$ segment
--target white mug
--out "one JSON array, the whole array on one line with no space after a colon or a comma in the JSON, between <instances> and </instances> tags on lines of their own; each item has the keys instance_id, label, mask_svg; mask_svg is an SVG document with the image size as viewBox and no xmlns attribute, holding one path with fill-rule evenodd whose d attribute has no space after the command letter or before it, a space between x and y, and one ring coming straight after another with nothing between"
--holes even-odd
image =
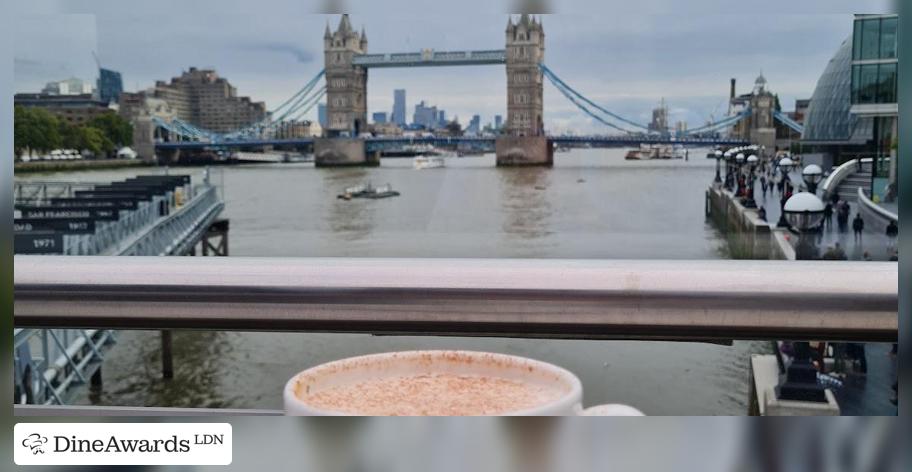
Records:
<instances>
[{"instance_id":1,"label":"white mug","mask_svg":"<svg viewBox=\"0 0 912 472\"><path fill-rule=\"evenodd\" d=\"M602 405L587 409L582 409L582 386L578 377L569 371L555 365L523 357L484 352L462 351L403 351L354 357L326 363L300 372L288 381L284 390L284 404L286 416L328 416L353 414L327 410L308 404L298 392L317 392L327 388L349 385L374 379L441 373L492 377L521 382L557 390L561 393L557 398L530 408L504 412L505 416L643 416L642 412L632 407L624 405Z\"/></svg>"}]
</instances>

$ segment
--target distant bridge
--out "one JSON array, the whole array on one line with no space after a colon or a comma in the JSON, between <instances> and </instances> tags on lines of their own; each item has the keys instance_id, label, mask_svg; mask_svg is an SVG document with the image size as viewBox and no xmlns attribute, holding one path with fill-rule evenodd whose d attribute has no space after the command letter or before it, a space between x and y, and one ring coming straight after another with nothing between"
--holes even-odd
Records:
<instances>
[{"instance_id":1,"label":"distant bridge","mask_svg":"<svg viewBox=\"0 0 912 472\"><path fill-rule=\"evenodd\" d=\"M638 146L642 144L659 144L693 146L737 146L749 144L746 140L727 138L695 138L691 137L678 139L653 135L641 136L625 135L615 136L554 136L547 138L556 145L572 145L602 147L625 146ZM249 139L245 140L208 142L196 141L160 142L155 144L156 150L217 150L224 149L257 148L272 146L300 147L313 145L316 138L297 138L295 139ZM437 147L480 146L494 148L496 137L445 137L427 136L425 137L374 137L364 139L368 151L380 151L392 149L412 144L429 144Z\"/></svg>"}]
</instances>

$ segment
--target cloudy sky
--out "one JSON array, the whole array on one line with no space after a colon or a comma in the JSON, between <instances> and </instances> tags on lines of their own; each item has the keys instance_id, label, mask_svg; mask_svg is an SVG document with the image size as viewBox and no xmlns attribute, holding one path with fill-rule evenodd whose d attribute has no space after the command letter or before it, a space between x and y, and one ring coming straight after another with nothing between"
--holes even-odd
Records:
<instances>
[{"instance_id":1,"label":"cloudy sky","mask_svg":"<svg viewBox=\"0 0 912 472\"><path fill-rule=\"evenodd\" d=\"M315 5L293 0L216 0L135 2L74 0L65 2L36 2L18 12L14 63L16 92L37 91L47 82L74 76L94 80L97 74L92 52L96 51L103 65L123 73L126 90L146 89L157 80L167 80L192 66L215 69L244 95L266 102L269 109L277 106L323 68L322 33L328 20L335 29L340 16L316 13L350 7L354 26L366 28L370 52L409 52L427 48L450 50L503 48L508 5L464 0L458 9L445 11L394 2L323 2ZM712 0L693 0L678 3L665 0L648 9L632 9L629 2L585 2L572 8L560 1L544 4L550 13L543 16L546 35L545 63L563 80L604 107L638 122L649 122L652 108L664 97L669 106L672 121L685 120L693 127L725 113L729 77L737 78L739 94L748 90L761 70L787 110L793 108L795 98L809 98L823 67L852 29L851 7L867 12L886 10L890 3L879 0L801 2L801 9L787 6L792 2L766 1L763 8L734 11L729 3ZM466 124L472 114L481 114L483 124L506 111L506 77L502 66L371 70L369 85L369 112L391 111L393 88L407 89L409 114L420 99L443 108ZM551 131L606 132L606 128L586 117L548 83L545 89L545 124Z\"/></svg>"}]
</instances>

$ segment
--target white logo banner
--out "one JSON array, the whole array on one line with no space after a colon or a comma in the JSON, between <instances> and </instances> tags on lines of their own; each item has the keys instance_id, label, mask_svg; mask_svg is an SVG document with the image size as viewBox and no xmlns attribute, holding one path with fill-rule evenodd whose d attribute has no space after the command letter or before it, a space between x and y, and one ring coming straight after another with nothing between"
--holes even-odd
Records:
<instances>
[{"instance_id":1,"label":"white logo banner","mask_svg":"<svg viewBox=\"0 0 912 472\"><path fill-rule=\"evenodd\" d=\"M14 462L19 465L229 465L232 461L232 426L227 423L17 423L14 429Z\"/></svg>"}]
</instances>

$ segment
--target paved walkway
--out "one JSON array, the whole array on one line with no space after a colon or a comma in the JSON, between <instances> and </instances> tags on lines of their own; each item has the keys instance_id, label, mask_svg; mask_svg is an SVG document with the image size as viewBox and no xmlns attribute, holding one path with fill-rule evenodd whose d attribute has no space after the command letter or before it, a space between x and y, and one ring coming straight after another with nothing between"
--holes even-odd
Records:
<instances>
[{"instance_id":1,"label":"paved walkway","mask_svg":"<svg viewBox=\"0 0 912 472\"><path fill-rule=\"evenodd\" d=\"M857 210L857 203L850 203L850 209L849 220L845 231L839 232L835 211L830 225L825 225L816 242L818 253L822 257L829 247L833 246L838 242L845 252L849 260L864 260L864 253L868 252L870 260L887 261L893 253L888 250L888 239L886 235L866 228L858 240L854 236L851 226ZM755 200L759 208L763 206L767 214L766 218L773 226L778 222L780 214L780 194L775 190L767 190L765 198L758 179L755 185ZM800 174L792 172L792 183L800 182Z\"/></svg>"}]
</instances>

